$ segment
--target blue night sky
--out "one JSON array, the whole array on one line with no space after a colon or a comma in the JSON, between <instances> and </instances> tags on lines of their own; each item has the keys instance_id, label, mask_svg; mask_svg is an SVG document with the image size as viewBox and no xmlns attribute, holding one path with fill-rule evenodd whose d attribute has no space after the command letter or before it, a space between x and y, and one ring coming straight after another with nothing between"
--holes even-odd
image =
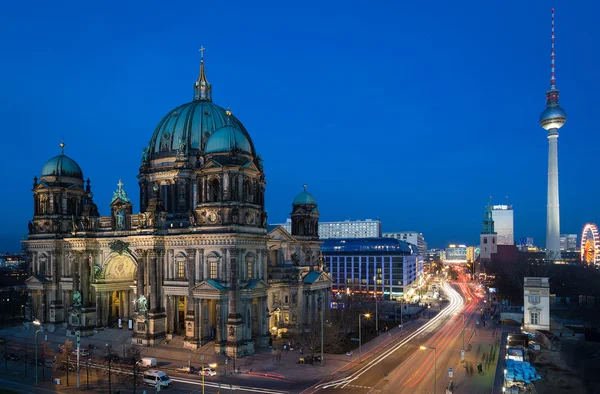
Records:
<instances>
[{"instance_id":1,"label":"blue night sky","mask_svg":"<svg viewBox=\"0 0 600 394\"><path fill-rule=\"evenodd\" d=\"M550 9L556 7L557 84L568 120L559 137L561 232L579 233L586 222L600 222L598 169L599 137L593 122L599 89L597 17L600 1L436 2L217 2L182 1L106 2L36 2L4 2L0 7L1 86L0 103L3 178L0 238L0 251L16 251L33 213L31 186L46 160L60 152L58 144L64 138L65 153L77 161L90 181L101 213L105 216L119 177L138 210L139 192L136 179L143 149L157 124L167 111L194 98L192 86L198 75L199 47L204 44L208 79L213 85L213 101L232 110L245 125L264 160L267 183L267 208L271 224L287 219L293 199L305 183L318 201L322 220L381 218L384 231L416 230L423 233L431 248L452 242L477 244L487 197L499 204L507 201L515 206L515 237L532 236L537 244L545 245L547 135L538 123L550 77Z\"/></svg>"}]
</instances>

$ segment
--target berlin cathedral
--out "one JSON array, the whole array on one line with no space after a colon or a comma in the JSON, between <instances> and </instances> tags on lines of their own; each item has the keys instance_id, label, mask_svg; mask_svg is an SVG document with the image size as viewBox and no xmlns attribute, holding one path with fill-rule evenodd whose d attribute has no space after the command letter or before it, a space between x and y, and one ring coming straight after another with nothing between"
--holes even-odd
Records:
<instances>
[{"instance_id":1,"label":"berlin cathedral","mask_svg":"<svg viewBox=\"0 0 600 394\"><path fill-rule=\"evenodd\" d=\"M93 198L89 179L85 180L81 167L63 152L43 165L39 179L34 177L33 185L34 213L29 225L29 236L23 242L30 264L31 275L27 282L29 298L25 312L29 320L37 319L50 330L66 328L68 335L93 335L96 330L104 328L130 329L132 344L154 347L175 336L181 336L184 347L194 349L204 345L214 346L216 353L236 357L254 354L255 348L267 346L272 336L306 331L329 306L331 279L324 269L318 234L319 213L315 199L306 189L295 198L292 207L292 234L279 226L268 233L265 206L265 177L263 165L247 130L231 111L212 103L212 86L207 80L202 59L199 78L194 85L194 100L170 111L159 122L143 152L138 176L140 192L139 213L134 213L133 206L121 182L113 193L108 216L101 216Z\"/></svg>"}]
</instances>

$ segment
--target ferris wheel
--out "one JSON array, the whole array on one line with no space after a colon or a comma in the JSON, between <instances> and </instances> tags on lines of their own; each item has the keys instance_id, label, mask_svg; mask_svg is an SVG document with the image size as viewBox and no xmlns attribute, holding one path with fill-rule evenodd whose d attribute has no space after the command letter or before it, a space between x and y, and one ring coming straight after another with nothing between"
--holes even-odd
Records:
<instances>
[{"instance_id":1,"label":"ferris wheel","mask_svg":"<svg viewBox=\"0 0 600 394\"><path fill-rule=\"evenodd\" d=\"M598 228L594 223L589 223L584 226L581 239L581 261L586 264L600 264L600 237Z\"/></svg>"}]
</instances>

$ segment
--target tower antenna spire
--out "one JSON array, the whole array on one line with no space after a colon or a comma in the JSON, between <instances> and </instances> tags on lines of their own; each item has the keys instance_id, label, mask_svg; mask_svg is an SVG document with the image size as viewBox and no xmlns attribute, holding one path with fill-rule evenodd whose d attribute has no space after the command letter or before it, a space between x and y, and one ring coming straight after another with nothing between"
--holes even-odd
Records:
<instances>
[{"instance_id":1,"label":"tower antenna spire","mask_svg":"<svg viewBox=\"0 0 600 394\"><path fill-rule=\"evenodd\" d=\"M555 25L554 8L552 8L551 32L551 75L550 86L551 90L556 88L555 69Z\"/></svg>"}]
</instances>

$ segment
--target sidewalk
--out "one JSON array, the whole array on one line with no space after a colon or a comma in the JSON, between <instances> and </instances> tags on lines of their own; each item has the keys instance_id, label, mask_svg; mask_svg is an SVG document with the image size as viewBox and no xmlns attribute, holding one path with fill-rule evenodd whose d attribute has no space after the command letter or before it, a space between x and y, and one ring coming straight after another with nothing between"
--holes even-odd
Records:
<instances>
[{"instance_id":1,"label":"sidewalk","mask_svg":"<svg viewBox=\"0 0 600 394\"><path fill-rule=\"evenodd\" d=\"M502 353L500 347L500 340L504 332L514 331L514 327L491 324L493 325L478 329L475 336L472 332L469 339L464 364L458 360L453 368L454 372L454 394L465 393L492 393L499 358ZM477 366L480 362L483 367L483 372L478 374ZM493 359L490 355L494 355ZM487 358L488 362L484 362Z\"/></svg>"}]
</instances>

